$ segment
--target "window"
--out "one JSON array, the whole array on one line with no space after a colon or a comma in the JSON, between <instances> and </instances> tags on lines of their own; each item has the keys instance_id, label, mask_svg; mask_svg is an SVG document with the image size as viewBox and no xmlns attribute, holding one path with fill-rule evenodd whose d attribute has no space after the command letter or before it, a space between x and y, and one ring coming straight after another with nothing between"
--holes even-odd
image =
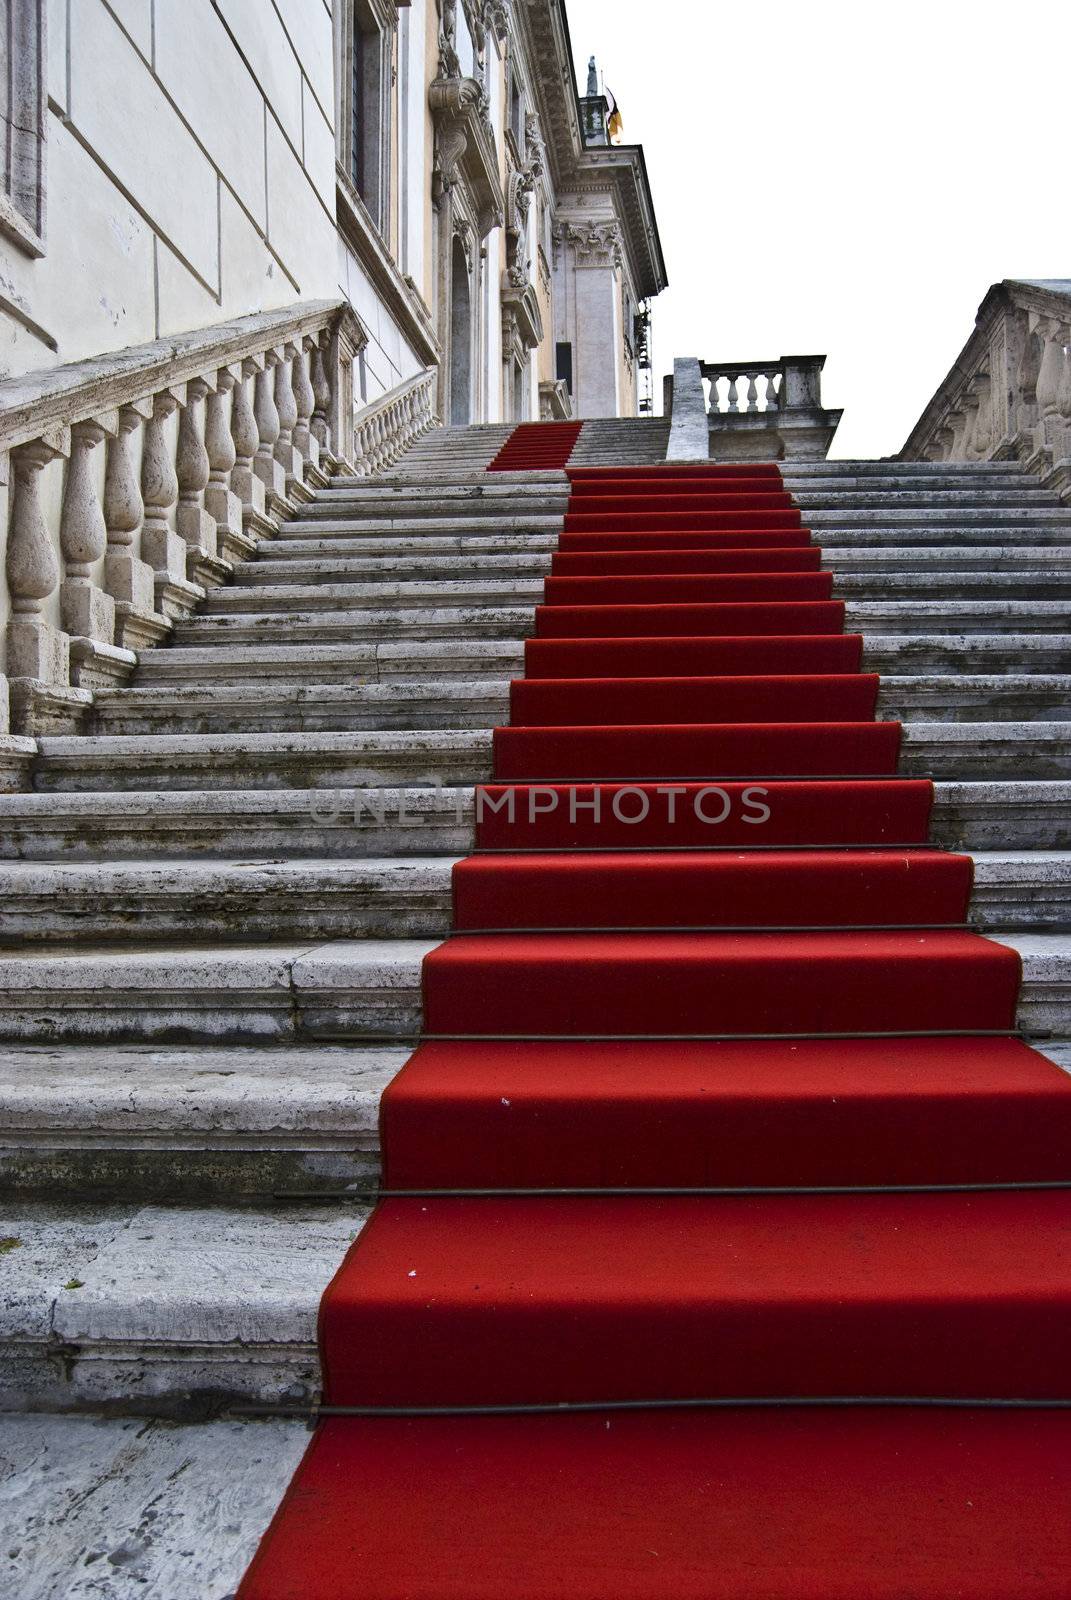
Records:
<instances>
[{"instance_id":1,"label":"window","mask_svg":"<svg viewBox=\"0 0 1071 1600\"><path fill-rule=\"evenodd\" d=\"M336 47L339 62L338 161L382 234L387 225L390 134L390 93L394 32L385 18L385 0L351 0L336 7Z\"/></svg>"},{"instance_id":2,"label":"window","mask_svg":"<svg viewBox=\"0 0 1071 1600\"><path fill-rule=\"evenodd\" d=\"M44 0L0 0L0 90L3 112L3 186L0 192L0 228L33 254L43 254L44 212L45 89Z\"/></svg>"},{"instance_id":3,"label":"window","mask_svg":"<svg viewBox=\"0 0 1071 1600\"><path fill-rule=\"evenodd\" d=\"M354 185L359 192L363 192L364 182L363 137L364 123L364 81L363 77L364 47L363 36L359 28L354 27L352 43L350 157L350 172Z\"/></svg>"}]
</instances>

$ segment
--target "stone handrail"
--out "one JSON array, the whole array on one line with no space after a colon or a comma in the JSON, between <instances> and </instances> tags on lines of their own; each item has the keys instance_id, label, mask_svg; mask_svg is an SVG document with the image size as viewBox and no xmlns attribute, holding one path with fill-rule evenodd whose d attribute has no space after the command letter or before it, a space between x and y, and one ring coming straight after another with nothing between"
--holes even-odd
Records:
<instances>
[{"instance_id":1,"label":"stone handrail","mask_svg":"<svg viewBox=\"0 0 1071 1600\"><path fill-rule=\"evenodd\" d=\"M963 462L1018 459L1067 499L1071 494L1071 280L1005 280L991 287L978 310L973 332L899 453L899 459Z\"/></svg>"},{"instance_id":2,"label":"stone handrail","mask_svg":"<svg viewBox=\"0 0 1071 1600\"><path fill-rule=\"evenodd\" d=\"M248 316L226 324L0 383L0 466L9 476L5 577L0 599L6 658L0 683L0 734L10 692L11 723L20 734L70 727L90 702L93 690L121 682L136 661L135 650L155 644L249 553L336 471L353 471L353 359L368 337L347 303L326 300Z\"/></svg>"},{"instance_id":3,"label":"stone handrail","mask_svg":"<svg viewBox=\"0 0 1071 1600\"><path fill-rule=\"evenodd\" d=\"M371 476L389 469L416 440L439 422L435 412L435 391L438 369L431 367L423 370L386 395L364 407L355 414L353 464L356 477Z\"/></svg>"},{"instance_id":4,"label":"stone handrail","mask_svg":"<svg viewBox=\"0 0 1071 1600\"><path fill-rule=\"evenodd\" d=\"M825 356L784 356L775 361L703 362L691 357L675 360L673 377L665 379L666 410L671 416L670 459L698 459L703 453L719 459L748 459L823 458L828 452L842 411L824 409L821 398L821 375Z\"/></svg>"}]
</instances>

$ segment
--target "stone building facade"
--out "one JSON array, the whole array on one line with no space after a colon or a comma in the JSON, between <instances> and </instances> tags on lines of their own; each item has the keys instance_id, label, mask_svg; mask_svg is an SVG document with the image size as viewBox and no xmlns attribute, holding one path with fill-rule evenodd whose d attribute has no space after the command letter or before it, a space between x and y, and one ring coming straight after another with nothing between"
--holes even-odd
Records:
<instances>
[{"instance_id":1,"label":"stone building facade","mask_svg":"<svg viewBox=\"0 0 1071 1600\"><path fill-rule=\"evenodd\" d=\"M641 149L608 143L602 101L577 96L564 0L11 0L6 9L5 187L0 197L0 376L13 377L303 302L344 297L364 329L355 364L352 401L357 412L423 370L437 369L437 414L451 423L636 413L643 305L664 286L665 274Z\"/></svg>"}]
</instances>

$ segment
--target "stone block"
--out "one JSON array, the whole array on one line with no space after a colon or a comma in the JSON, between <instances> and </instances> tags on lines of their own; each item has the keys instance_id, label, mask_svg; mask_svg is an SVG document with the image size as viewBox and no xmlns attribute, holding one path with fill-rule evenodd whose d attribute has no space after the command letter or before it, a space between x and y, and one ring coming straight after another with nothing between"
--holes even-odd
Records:
<instances>
[{"instance_id":1,"label":"stone block","mask_svg":"<svg viewBox=\"0 0 1071 1600\"><path fill-rule=\"evenodd\" d=\"M244 57L260 91L281 123L295 149L300 150L302 145L302 75L298 59L273 6L264 4L264 0L221 0L218 9ZM301 6L305 26L317 26L312 15L321 8ZM325 21L330 29L330 20L325 13L316 21Z\"/></svg>"},{"instance_id":2,"label":"stone block","mask_svg":"<svg viewBox=\"0 0 1071 1600\"><path fill-rule=\"evenodd\" d=\"M72 121L99 161L110 169L158 229L209 284L218 279L217 178L214 169L160 90L146 64L102 4L82 4L71 10ZM122 85L122 92L103 93L101 84Z\"/></svg>"},{"instance_id":3,"label":"stone block","mask_svg":"<svg viewBox=\"0 0 1071 1600\"><path fill-rule=\"evenodd\" d=\"M69 662L69 636L38 615L16 615L9 622L7 638L7 673L10 679L24 678L48 684L63 685L68 682Z\"/></svg>"},{"instance_id":4,"label":"stone block","mask_svg":"<svg viewBox=\"0 0 1071 1600\"><path fill-rule=\"evenodd\" d=\"M336 173L336 147L334 130L306 82L303 87L304 101L303 149L302 158L304 168L325 205L333 210L335 203Z\"/></svg>"},{"instance_id":5,"label":"stone block","mask_svg":"<svg viewBox=\"0 0 1071 1600\"><path fill-rule=\"evenodd\" d=\"M68 577L60 585L61 618L67 634L107 643L111 642L114 629L114 600L89 579Z\"/></svg>"},{"instance_id":6,"label":"stone block","mask_svg":"<svg viewBox=\"0 0 1071 1600\"><path fill-rule=\"evenodd\" d=\"M277 9L323 114L333 118L334 95L333 31L328 9L321 7L310 8L303 0L278 0Z\"/></svg>"},{"instance_id":7,"label":"stone block","mask_svg":"<svg viewBox=\"0 0 1071 1600\"><path fill-rule=\"evenodd\" d=\"M268 238L289 272L299 285L302 299L329 297L337 292L335 267L336 229L333 218L324 207L312 182L273 120L268 119L266 152L268 196Z\"/></svg>"},{"instance_id":8,"label":"stone block","mask_svg":"<svg viewBox=\"0 0 1071 1600\"><path fill-rule=\"evenodd\" d=\"M155 24L155 67L158 76L191 126L195 127L209 155L261 226L265 226L264 111L262 95L210 0L174 0L157 8ZM265 25L271 20L271 7L266 7ZM334 178L332 146L332 183Z\"/></svg>"},{"instance_id":9,"label":"stone block","mask_svg":"<svg viewBox=\"0 0 1071 1600\"><path fill-rule=\"evenodd\" d=\"M125 551L107 553L104 560L104 586L116 602L125 604L137 611L152 613L154 604L154 575L151 566L145 561Z\"/></svg>"}]
</instances>

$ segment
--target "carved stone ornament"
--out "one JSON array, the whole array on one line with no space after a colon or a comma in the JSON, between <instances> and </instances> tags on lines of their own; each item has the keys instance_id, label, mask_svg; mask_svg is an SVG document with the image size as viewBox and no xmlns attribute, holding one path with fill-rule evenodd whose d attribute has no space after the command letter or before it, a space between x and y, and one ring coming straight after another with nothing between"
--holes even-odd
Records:
<instances>
[{"instance_id":1,"label":"carved stone ornament","mask_svg":"<svg viewBox=\"0 0 1071 1600\"><path fill-rule=\"evenodd\" d=\"M558 240L574 246L577 267L620 267L623 259L620 228L616 221L598 222L577 225L567 222L560 225Z\"/></svg>"},{"instance_id":2,"label":"carved stone ornament","mask_svg":"<svg viewBox=\"0 0 1071 1600\"><path fill-rule=\"evenodd\" d=\"M481 85L474 79L448 76L436 79L429 88L429 102L435 129L435 145L432 182L432 201L438 208L457 182L463 182L469 194L482 238L503 221L504 200L498 174L498 162L493 140L485 124L486 102Z\"/></svg>"}]
</instances>

